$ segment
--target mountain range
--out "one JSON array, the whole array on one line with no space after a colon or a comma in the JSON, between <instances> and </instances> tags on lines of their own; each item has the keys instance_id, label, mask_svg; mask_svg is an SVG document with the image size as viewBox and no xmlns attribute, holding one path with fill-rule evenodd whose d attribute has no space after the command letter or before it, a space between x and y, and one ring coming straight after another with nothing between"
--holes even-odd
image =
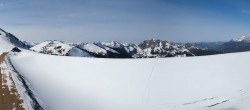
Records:
<instances>
[{"instance_id":1,"label":"mountain range","mask_svg":"<svg viewBox=\"0 0 250 110\"><path fill-rule=\"evenodd\" d=\"M30 50L41 53L64 56L73 56L88 57L109 58L153 58L160 57L158 58L171 57L177 57L194 56L209 55L216 54L220 53L220 52L203 49L194 46L176 45L165 40L153 39L149 39L151 40L146 40L141 43L137 44L131 43L122 43L114 41L109 42L85 43L71 43L69 44L58 41L47 41L37 44L30 48Z\"/></svg>"},{"instance_id":2,"label":"mountain range","mask_svg":"<svg viewBox=\"0 0 250 110\"><path fill-rule=\"evenodd\" d=\"M0 50L3 52L7 50L11 50L13 47L17 47L31 50L35 52L46 54L64 56L88 57L107 58L153 58L176 57L180 57L199 56L219 54L226 53L237 52L250 51L250 36L244 36L237 38L231 40L227 42L210 42L188 43L172 43L166 40L162 40L156 39L145 40L142 42L137 44L135 43L121 43L116 41L106 42L101 42L89 43L85 42L77 43L65 43L61 41L57 41L49 40L39 43L29 43L25 41L22 41L12 34L1 29L0 30L0 41L1 45Z\"/></svg>"}]
</instances>

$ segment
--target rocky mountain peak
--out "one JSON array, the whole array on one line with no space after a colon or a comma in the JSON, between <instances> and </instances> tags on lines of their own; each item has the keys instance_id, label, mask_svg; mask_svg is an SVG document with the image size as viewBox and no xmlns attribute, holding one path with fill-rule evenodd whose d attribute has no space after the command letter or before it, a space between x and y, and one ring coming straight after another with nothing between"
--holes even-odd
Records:
<instances>
[{"instance_id":1,"label":"rocky mountain peak","mask_svg":"<svg viewBox=\"0 0 250 110\"><path fill-rule=\"evenodd\" d=\"M169 47L171 44L169 41L156 39L149 39L151 40L146 40L139 44L139 47L142 49L151 48L152 49L157 47L168 48L169 48Z\"/></svg>"}]
</instances>

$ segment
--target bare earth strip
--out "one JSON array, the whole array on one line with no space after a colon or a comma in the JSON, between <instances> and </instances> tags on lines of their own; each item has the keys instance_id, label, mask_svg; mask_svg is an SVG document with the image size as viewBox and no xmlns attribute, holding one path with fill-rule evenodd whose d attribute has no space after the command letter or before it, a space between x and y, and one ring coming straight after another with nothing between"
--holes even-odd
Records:
<instances>
[{"instance_id":1,"label":"bare earth strip","mask_svg":"<svg viewBox=\"0 0 250 110\"><path fill-rule=\"evenodd\" d=\"M1 71L5 68L0 67L0 79L1 77L0 84L1 88L0 89L0 110L24 110L24 108L22 106L23 101L21 100L19 94L18 96L17 89L14 87L16 87L12 77L10 74L11 73L2 73L5 71ZM7 53L3 53L0 57L0 64L6 62L4 61L5 59L5 55L6 57ZM8 83L12 83L13 87L10 87L6 84ZM8 77L11 80L7 80ZM11 82L8 82L9 81Z\"/></svg>"}]
</instances>

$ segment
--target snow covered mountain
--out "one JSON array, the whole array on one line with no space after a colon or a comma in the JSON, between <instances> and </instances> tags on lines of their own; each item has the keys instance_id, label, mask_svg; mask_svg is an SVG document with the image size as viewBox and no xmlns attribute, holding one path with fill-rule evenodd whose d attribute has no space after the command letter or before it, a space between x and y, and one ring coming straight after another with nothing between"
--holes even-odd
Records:
<instances>
[{"instance_id":1,"label":"snow covered mountain","mask_svg":"<svg viewBox=\"0 0 250 110\"><path fill-rule=\"evenodd\" d=\"M141 58L170 57L176 57L195 56L197 53L197 56L206 55L216 54L218 53L213 53L206 50L203 50L193 46L176 45L166 41L152 39L150 40L146 40L143 42L137 45L138 44L128 43L122 43L114 41L109 42L105 43L106 42L88 43L78 43L66 44L62 42L56 41L46 41L42 43L38 44L31 48L33 51L46 54L57 55L68 56L72 56L70 49L81 49L77 51L74 51L75 55L78 52L83 52L89 55L84 55L86 56L92 56L102 58Z\"/></svg>"},{"instance_id":2,"label":"snow covered mountain","mask_svg":"<svg viewBox=\"0 0 250 110\"><path fill-rule=\"evenodd\" d=\"M9 51L14 47L17 46L15 47L25 48L23 49L28 49L28 47L25 43L21 41L16 37L10 33L7 32L0 28L0 54L4 52L8 52Z\"/></svg>"},{"instance_id":3,"label":"snow covered mountain","mask_svg":"<svg viewBox=\"0 0 250 110\"><path fill-rule=\"evenodd\" d=\"M74 56L87 57L91 57L91 55L84 51L80 49L69 45L59 41L45 41L30 48L30 50L41 53L53 55L68 56Z\"/></svg>"}]
</instances>

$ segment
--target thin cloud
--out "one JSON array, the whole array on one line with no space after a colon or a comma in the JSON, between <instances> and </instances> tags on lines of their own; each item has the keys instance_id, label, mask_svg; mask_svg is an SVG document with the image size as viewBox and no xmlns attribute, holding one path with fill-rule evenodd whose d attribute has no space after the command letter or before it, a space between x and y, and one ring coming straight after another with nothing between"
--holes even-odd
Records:
<instances>
[{"instance_id":1,"label":"thin cloud","mask_svg":"<svg viewBox=\"0 0 250 110\"><path fill-rule=\"evenodd\" d=\"M18 1L10 1L0 2L0 8L5 7L7 7L9 5L19 4L20 6L21 1L22 0Z\"/></svg>"},{"instance_id":2,"label":"thin cloud","mask_svg":"<svg viewBox=\"0 0 250 110\"><path fill-rule=\"evenodd\" d=\"M246 9L241 10L241 12L245 14L250 14L250 10Z\"/></svg>"},{"instance_id":3,"label":"thin cloud","mask_svg":"<svg viewBox=\"0 0 250 110\"><path fill-rule=\"evenodd\" d=\"M79 13L68 13L70 14L65 14L58 16L60 17L73 18L79 17L83 15Z\"/></svg>"},{"instance_id":4,"label":"thin cloud","mask_svg":"<svg viewBox=\"0 0 250 110\"><path fill-rule=\"evenodd\" d=\"M0 3L0 8L4 7L6 4L2 3Z\"/></svg>"}]
</instances>

